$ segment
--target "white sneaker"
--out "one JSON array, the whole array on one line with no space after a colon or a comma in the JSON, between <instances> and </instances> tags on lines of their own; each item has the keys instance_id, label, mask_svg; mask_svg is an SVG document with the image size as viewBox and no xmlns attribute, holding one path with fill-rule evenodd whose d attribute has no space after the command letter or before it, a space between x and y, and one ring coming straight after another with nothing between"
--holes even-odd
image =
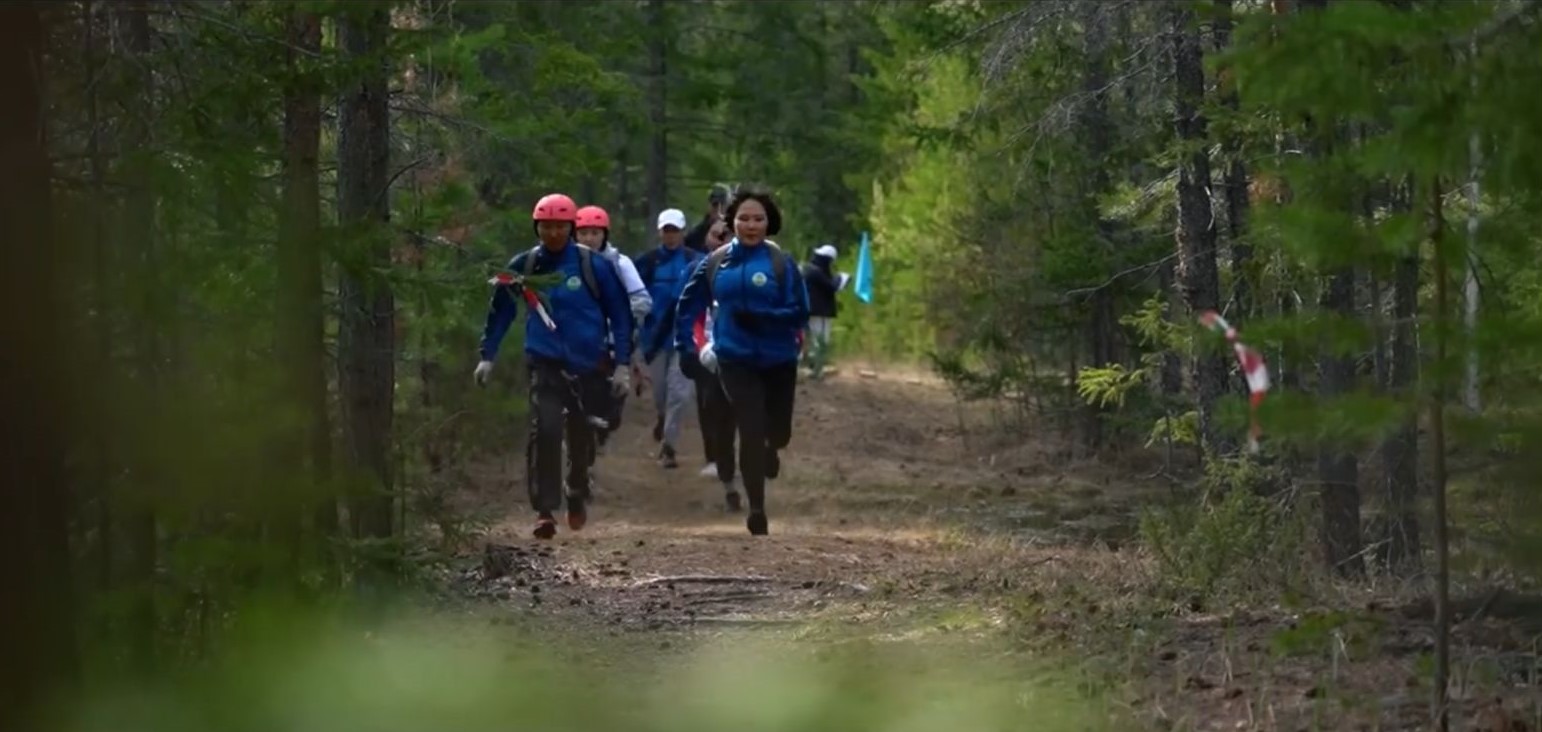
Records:
<instances>
[{"instance_id":1,"label":"white sneaker","mask_svg":"<svg viewBox=\"0 0 1542 732\"><path fill-rule=\"evenodd\" d=\"M711 477L715 478L717 474L717 469L715 463L709 463L698 473L702 477Z\"/></svg>"}]
</instances>

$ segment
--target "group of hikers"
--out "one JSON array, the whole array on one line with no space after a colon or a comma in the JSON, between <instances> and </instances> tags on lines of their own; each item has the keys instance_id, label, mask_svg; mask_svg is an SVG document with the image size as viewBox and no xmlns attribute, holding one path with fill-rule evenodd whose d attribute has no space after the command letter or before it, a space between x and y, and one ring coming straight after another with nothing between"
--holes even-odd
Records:
<instances>
[{"instance_id":1,"label":"group of hikers","mask_svg":"<svg viewBox=\"0 0 1542 732\"><path fill-rule=\"evenodd\" d=\"M568 527L577 532L587 523L594 461L620 424L627 396L651 384L656 416L652 433L661 467L677 469L680 428L687 404L695 403L707 466L702 472L721 481L725 510L739 513L748 502L746 525L752 536L769 533L764 487L781 473L781 452L791 440L795 391L807 339L815 375L823 368L837 292L845 277L833 273L834 246L821 244L802 268L769 237L779 234L782 216L773 196L762 188L715 186L709 194L709 212L690 231L683 211L671 208L657 214L658 245L633 260L610 242L610 217L600 206L578 207L571 197L556 192L540 198L531 214L538 245L515 256L506 267L511 275L496 282L482 337L475 380L486 385L503 338L516 318L519 302L527 304L524 350L529 374L530 431L526 459L530 504L537 515L533 536L548 540L557 534L556 513L565 507Z\"/></svg>"}]
</instances>

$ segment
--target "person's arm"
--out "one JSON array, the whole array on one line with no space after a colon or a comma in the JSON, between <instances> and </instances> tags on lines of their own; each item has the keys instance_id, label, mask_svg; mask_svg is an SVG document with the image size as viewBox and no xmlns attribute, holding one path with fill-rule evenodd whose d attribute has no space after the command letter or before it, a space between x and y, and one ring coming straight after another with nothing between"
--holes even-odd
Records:
<instances>
[{"instance_id":1,"label":"person's arm","mask_svg":"<svg viewBox=\"0 0 1542 732\"><path fill-rule=\"evenodd\" d=\"M799 267L787 267L787 280L782 292L782 305L763 311L756 311L753 315L758 319L775 324L800 329L806 327L809 321L809 303L807 286Z\"/></svg>"},{"instance_id":2,"label":"person's arm","mask_svg":"<svg viewBox=\"0 0 1542 732\"><path fill-rule=\"evenodd\" d=\"M629 364L632 345L630 335L633 328L632 313L620 279L610 261L598 256L592 260L600 286L601 300L600 304L606 318L617 364Z\"/></svg>"},{"instance_id":3,"label":"person's arm","mask_svg":"<svg viewBox=\"0 0 1542 732\"><path fill-rule=\"evenodd\" d=\"M816 265L808 264L800 268L805 276L807 286L812 287L823 287L832 292L835 290L835 283L831 276L822 268Z\"/></svg>"},{"instance_id":4,"label":"person's arm","mask_svg":"<svg viewBox=\"0 0 1542 732\"><path fill-rule=\"evenodd\" d=\"M617 260L616 264L621 283L627 294L634 322L640 324L652 308L652 297L643 283L632 260L622 254Z\"/></svg>"},{"instance_id":5,"label":"person's arm","mask_svg":"<svg viewBox=\"0 0 1542 732\"><path fill-rule=\"evenodd\" d=\"M674 324L675 332L674 345L677 351L693 354L697 353L693 332L696 319L705 312L710 304L709 285L706 280L707 258L703 257L697 261L675 305Z\"/></svg>"},{"instance_id":6,"label":"person's arm","mask_svg":"<svg viewBox=\"0 0 1542 732\"><path fill-rule=\"evenodd\" d=\"M480 360L489 362L494 361L501 343L509 328L516 318L518 310L517 300L513 295L511 287L505 286L495 286L489 307L479 348ZM506 268L514 272L522 271L523 259L528 253L516 256Z\"/></svg>"}]
</instances>

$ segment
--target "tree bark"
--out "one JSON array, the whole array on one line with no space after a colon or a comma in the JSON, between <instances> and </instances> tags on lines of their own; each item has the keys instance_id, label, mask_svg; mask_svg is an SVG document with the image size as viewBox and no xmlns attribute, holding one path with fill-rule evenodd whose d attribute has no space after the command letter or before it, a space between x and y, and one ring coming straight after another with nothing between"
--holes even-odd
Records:
<instances>
[{"instance_id":1,"label":"tree bark","mask_svg":"<svg viewBox=\"0 0 1542 732\"><path fill-rule=\"evenodd\" d=\"M157 199L153 186L150 152L155 79L149 65L151 42L147 0L139 0L118 7L127 30L127 48L138 70L138 87L125 124L124 143L129 152L125 174L129 190L125 204L123 230L134 266L130 267L134 284L129 288L139 308L134 329L138 346L139 396L134 413L138 419L150 420L163 396L161 380L164 356L160 331L164 314L160 304L167 289L160 284L163 272L155 234ZM134 596L129 612L130 662L141 671L154 667L157 624L155 576L158 559L157 523L153 495L165 477L153 457L143 452L134 459L132 494L125 496L130 550L129 578Z\"/></svg>"},{"instance_id":2,"label":"tree bark","mask_svg":"<svg viewBox=\"0 0 1542 732\"><path fill-rule=\"evenodd\" d=\"M1247 241L1247 223L1249 212L1249 175L1237 134L1228 134L1223 142L1222 151L1226 164L1224 183L1233 284L1232 300L1235 304L1235 316L1229 319L1234 323L1245 323L1256 315L1257 309L1255 298L1256 286L1251 244ZM1214 43L1217 51L1224 51L1231 44L1233 0L1215 0ZM1239 94L1230 80L1230 69L1222 69L1217 82L1222 105L1232 114L1238 114L1240 107ZM1240 389L1246 393L1246 382L1239 382Z\"/></svg>"},{"instance_id":3,"label":"tree bark","mask_svg":"<svg viewBox=\"0 0 1542 732\"><path fill-rule=\"evenodd\" d=\"M286 20L286 57L291 83L284 93L284 186L277 250L279 270L279 311L278 348L281 366L286 371L285 388L288 405L301 422L301 429L292 432L284 452L302 472L293 476L310 489L282 509L292 516L293 551L299 553L301 506L310 505L314 531L325 537L335 532L338 506L328 487L332 445L328 415L322 291L321 220L319 169L321 122L321 88L301 66L304 53L320 51L321 19L317 14L296 9Z\"/></svg>"},{"instance_id":4,"label":"tree bark","mask_svg":"<svg viewBox=\"0 0 1542 732\"><path fill-rule=\"evenodd\" d=\"M1360 552L1363 546L1361 537L1357 455L1339 444L1330 442L1319 446L1318 462L1325 556L1329 567L1340 574L1355 575L1363 573L1364 567ZM1320 395L1326 400L1351 392L1354 382L1354 363L1351 357L1334 352L1325 352L1320 356L1319 367ZM1354 317L1355 273L1353 269L1345 269L1330 275L1319 303L1322 309L1347 319Z\"/></svg>"},{"instance_id":5,"label":"tree bark","mask_svg":"<svg viewBox=\"0 0 1542 732\"><path fill-rule=\"evenodd\" d=\"M52 225L51 180L43 121L42 77L45 37L38 3L11 3L0 7L0 92L8 107L0 117L0 158L7 162L0 176L0 242L7 264L0 268L0 301L7 313L27 315L0 319L0 404L6 405L5 435L0 436L0 464L5 466L7 479L0 483L0 633L0 729L30 732L44 729L43 716L53 695L67 689L78 674L68 530L67 443L70 431L63 335L65 328L58 249Z\"/></svg>"},{"instance_id":6,"label":"tree bark","mask_svg":"<svg viewBox=\"0 0 1542 732\"><path fill-rule=\"evenodd\" d=\"M1434 393L1430 405L1429 419L1433 450L1434 538L1437 564L1435 594L1435 666L1432 687L1432 716L1437 730L1445 732L1449 725L1448 707L1449 702L1450 646L1449 552L1447 501L1447 476L1444 413L1448 390L1446 380L1449 306L1448 283L1449 278L1440 180L1436 177L1431 186L1429 203L1431 211L1431 237L1433 248L1435 291L1434 339L1435 343Z\"/></svg>"},{"instance_id":7,"label":"tree bark","mask_svg":"<svg viewBox=\"0 0 1542 732\"><path fill-rule=\"evenodd\" d=\"M667 179L668 170L667 107L667 55L668 45L666 11L663 0L650 0L648 7L650 84L649 91L650 142L648 159L646 191L648 209L646 217L651 222L667 205L668 190Z\"/></svg>"},{"instance_id":8,"label":"tree bark","mask_svg":"<svg viewBox=\"0 0 1542 732\"><path fill-rule=\"evenodd\" d=\"M1387 513L1386 559L1390 567L1417 568L1421 555L1420 530L1417 509L1418 483L1418 421L1416 412L1411 411L1397 430L1383 445L1384 474L1383 479ZM1387 381L1388 390L1391 394L1412 399L1411 391L1418 379L1418 359L1415 318L1417 314L1420 262L1415 252L1399 259L1395 268L1393 303L1394 322Z\"/></svg>"},{"instance_id":9,"label":"tree bark","mask_svg":"<svg viewBox=\"0 0 1542 732\"><path fill-rule=\"evenodd\" d=\"M348 511L355 538L384 538L392 536L392 437L395 372L394 295L382 272L390 266L390 240L385 229L389 216L389 127L386 49L389 26L388 11L382 7L361 6L347 9L339 20L338 41L345 54L367 71L346 90L340 103L338 151L338 211L341 224L356 250L340 276L339 380L347 458L354 486Z\"/></svg>"},{"instance_id":10,"label":"tree bark","mask_svg":"<svg viewBox=\"0 0 1542 732\"><path fill-rule=\"evenodd\" d=\"M1174 124L1178 139L1186 151L1180 157L1177 187L1178 223L1176 234L1179 286L1191 323L1200 311L1219 309L1219 282L1216 259L1216 238L1209 192L1210 174L1207 122L1200 109L1204 96L1203 53L1193 11L1180 4L1170 6L1170 26L1175 79L1174 96ZM1226 361L1214 350L1202 349L1195 354L1194 375L1202 447L1208 455L1223 455L1227 450L1215 420L1215 404L1226 388Z\"/></svg>"}]
</instances>

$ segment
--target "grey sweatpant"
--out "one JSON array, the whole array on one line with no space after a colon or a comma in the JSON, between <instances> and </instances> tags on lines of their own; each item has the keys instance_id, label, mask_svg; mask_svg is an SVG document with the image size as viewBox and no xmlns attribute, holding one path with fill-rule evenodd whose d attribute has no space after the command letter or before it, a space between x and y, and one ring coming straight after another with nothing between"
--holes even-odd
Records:
<instances>
[{"instance_id":1,"label":"grey sweatpant","mask_svg":"<svg viewBox=\"0 0 1542 732\"><path fill-rule=\"evenodd\" d=\"M695 404L693 382L681 371L678 353L669 350L658 353L648 365L656 412L664 417L663 444L676 448L686 407Z\"/></svg>"}]
</instances>

